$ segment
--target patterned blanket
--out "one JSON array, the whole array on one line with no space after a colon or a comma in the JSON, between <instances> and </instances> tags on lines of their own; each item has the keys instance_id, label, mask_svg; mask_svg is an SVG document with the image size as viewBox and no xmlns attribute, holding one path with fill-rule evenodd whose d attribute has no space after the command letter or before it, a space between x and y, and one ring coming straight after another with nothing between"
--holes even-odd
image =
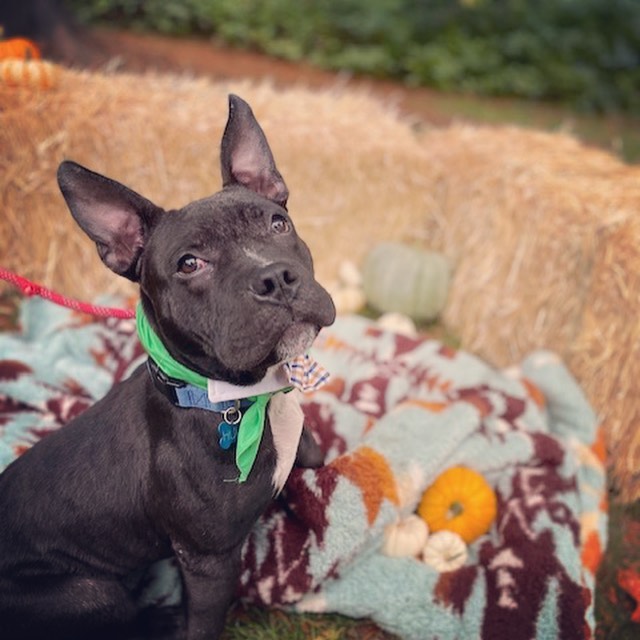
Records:
<instances>
[{"instance_id":1,"label":"patterned blanket","mask_svg":"<svg viewBox=\"0 0 640 640\"><path fill-rule=\"evenodd\" d=\"M244 569L238 591L247 602L318 612L330 611L356 617L370 617L382 627L406 639L581 638L593 636L594 575L606 537L605 486L596 418L571 376L554 354L538 351L510 370L498 371L464 351L456 351L435 340L407 338L384 331L363 318L345 317L320 335L312 354L333 374L328 385L304 399L305 418L327 453L328 464L319 470L294 470L284 491L256 526L244 549ZM21 305L21 333L0 335L0 468L53 429L57 429L80 413L141 362L143 356L131 321L94 321L34 298ZM471 545L468 563L458 570L441 574L414 558L390 558L381 552L385 527L414 511L424 489L446 468L464 464L482 473L498 493L498 517L490 532ZM171 561L155 564L147 577L143 600L171 604L180 598L180 582Z\"/></svg>"}]
</instances>

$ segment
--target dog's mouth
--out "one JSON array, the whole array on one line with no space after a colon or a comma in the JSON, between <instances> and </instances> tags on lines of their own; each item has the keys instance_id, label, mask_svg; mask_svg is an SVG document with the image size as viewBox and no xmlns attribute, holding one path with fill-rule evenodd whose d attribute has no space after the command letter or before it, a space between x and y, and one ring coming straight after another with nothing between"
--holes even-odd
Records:
<instances>
[{"instance_id":1,"label":"dog's mouth","mask_svg":"<svg viewBox=\"0 0 640 640\"><path fill-rule=\"evenodd\" d=\"M275 349L275 354L278 362L283 362L304 354L311 346L319 331L319 326L308 322L299 322L291 325L285 330L278 342Z\"/></svg>"},{"instance_id":2,"label":"dog's mouth","mask_svg":"<svg viewBox=\"0 0 640 640\"><path fill-rule=\"evenodd\" d=\"M305 321L288 322L277 338L267 339L258 343L254 343L251 349L242 348L238 350L238 344L235 349L217 355L216 360L219 366L215 372L208 370L205 376L237 384L252 384L260 380L265 374L268 368L279 363L287 362L306 353L313 343L319 332L320 328L316 323ZM225 342L225 347L230 343Z\"/></svg>"},{"instance_id":3,"label":"dog's mouth","mask_svg":"<svg viewBox=\"0 0 640 640\"><path fill-rule=\"evenodd\" d=\"M204 361L199 371L204 370L209 377L242 384L252 383L262 378L268 368L276 364L291 360L306 353L319 333L321 327L330 325L335 320L335 310L330 296L318 285L303 297L310 302L304 305L298 303L288 306L262 303L248 308L251 312L244 323L236 322L237 313L223 314L211 329L211 334L214 338L207 347L208 361ZM213 358L215 367L211 367Z\"/></svg>"}]
</instances>

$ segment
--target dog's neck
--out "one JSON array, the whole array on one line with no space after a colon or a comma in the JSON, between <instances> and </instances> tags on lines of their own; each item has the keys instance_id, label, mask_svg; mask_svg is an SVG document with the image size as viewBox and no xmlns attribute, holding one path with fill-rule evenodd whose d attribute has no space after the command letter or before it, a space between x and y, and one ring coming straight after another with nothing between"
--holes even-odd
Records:
<instances>
[{"instance_id":1,"label":"dog's neck","mask_svg":"<svg viewBox=\"0 0 640 640\"><path fill-rule=\"evenodd\" d=\"M150 324L144 312L142 304L138 304L136 311L136 328L141 344L160 372L169 380L189 385L207 391L208 399L213 403L238 400L268 393L273 393L295 387L304 392L315 391L326 383L329 377L329 373L305 353L289 361L279 363L267 369L266 373L262 379L251 385L237 385L224 380L210 379L180 363L172 356Z\"/></svg>"},{"instance_id":2,"label":"dog's neck","mask_svg":"<svg viewBox=\"0 0 640 640\"><path fill-rule=\"evenodd\" d=\"M176 406L183 408L198 408L218 413L222 416L218 425L219 445L225 450L236 444L236 464L240 472L238 482L244 482L252 469L263 433L267 406L273 394L290 391L293 387L304 391L315 390L326 383L330 374L306 354L286 363L281 363L270 368L264 378L254 385L244 386L236 385L223 381L208 379L175 360L170 354L148 321L140 303L136 310L136 327L141 344L149 356L147 367L155 387Z\"/></svg>"},{"instance_id":3,"label":"dog's neck","mask_svg":"<svg viewBox=\"0 0 640 640\"><path fill-rule=\"evenodd\" d=\"M193 371L173 358L151 326L140 304L136 308L136 328L141 344L149 356L148 369L155 387L176 406L187 409L192 408L203 409L221 414L222 418L217 426L220 446L224 449L229 449L234 443L236 448L235 454L236 462L239 472L238 482L245 482L255 461L264 428L267 404L272 394L266 393L254 396L242 403L238 398L221 403L212 402L208 397L208 379Z\"/></svg>"}]
</instances>

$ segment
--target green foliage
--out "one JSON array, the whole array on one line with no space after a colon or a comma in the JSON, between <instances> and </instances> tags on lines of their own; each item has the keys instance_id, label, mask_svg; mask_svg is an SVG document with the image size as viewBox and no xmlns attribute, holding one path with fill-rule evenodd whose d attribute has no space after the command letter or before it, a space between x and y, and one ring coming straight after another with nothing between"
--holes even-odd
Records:
<instances>
[{"instance_id":1,"label":"green foliage","mask_svg":"<svg viewBox=\"0 0 640 640\"><path fill-rule=\"evenodd\" d=\"M399 78L412 83L450 90L561 100L585 109L640 111L640 2L636 0L372 0L160 0L66 0L74 12L85 21L104 21L180 35L189 34L212 35L232 45L254 48L290 60L306 59L325 67Z\"/></svg>"}]
</instances>

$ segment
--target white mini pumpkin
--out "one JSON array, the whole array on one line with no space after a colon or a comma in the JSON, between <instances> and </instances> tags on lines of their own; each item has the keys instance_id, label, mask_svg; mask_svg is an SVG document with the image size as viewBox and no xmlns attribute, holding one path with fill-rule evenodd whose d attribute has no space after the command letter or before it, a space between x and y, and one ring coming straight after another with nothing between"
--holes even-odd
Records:
<instances>
[{"instance_id":1,"label":"white mini pumpkin","mask_svg":"<svg viewBox=\"0 0 640 640\"><path fill-rule=\"evenodd\" d=\"M356 264L350 260L345 260L339 265L338 275L340 283L345 287L349 287L360 288L362 285L362 275Z\"/></svg>"},{"instance_id":2,"label":"white mini pumpkin","mask_svg":"<svg viewBox=\"0 0 640 640\"><path fill-rule=\"evenodd\" d=\"M422 557L425 563L440 572L454 571L464 565L468 557L468 552L467 545L459 534L447 530L443 530L432 534L428 539L423 549Z\"/></svg>"},{"instance_id":3,"label":"white mini pumpkin","mask_svg":"<svg viewBox=\"0 0 640 640\"><path fill-rule=\"evenodd\" d=\"M418 333L414 322L407 316L403 314L395 312L388 312L380 316L376 321L378 325L387 330L392 332L412 338L417 337Z\"/></svg>"},{"instance_id":4,"label":"white mini pumpkin","mask_svg":"<svg viewBox=\"0 0 640 640\"><path fill-rule=\"evenodd\" d=\"M384 542L382 550L384 554L393 557L417 557L424 547L428 537L428 528L423 519L413 514L386 527L384 535Z\"/></svg>"},{"instance_id":5,"label":"white mini pumpkin","mask_svg":"<svg viewBox=\"0 0 640 640\"><path fill-rule=\"evenodd\" d=\"M356 313L360 311L365 306L366 301L364 293L361 288L350 286L345 287L337 287L333 289L328 289L336 308L336 312L341 315Z\"/></svg>"}]
</instances>

